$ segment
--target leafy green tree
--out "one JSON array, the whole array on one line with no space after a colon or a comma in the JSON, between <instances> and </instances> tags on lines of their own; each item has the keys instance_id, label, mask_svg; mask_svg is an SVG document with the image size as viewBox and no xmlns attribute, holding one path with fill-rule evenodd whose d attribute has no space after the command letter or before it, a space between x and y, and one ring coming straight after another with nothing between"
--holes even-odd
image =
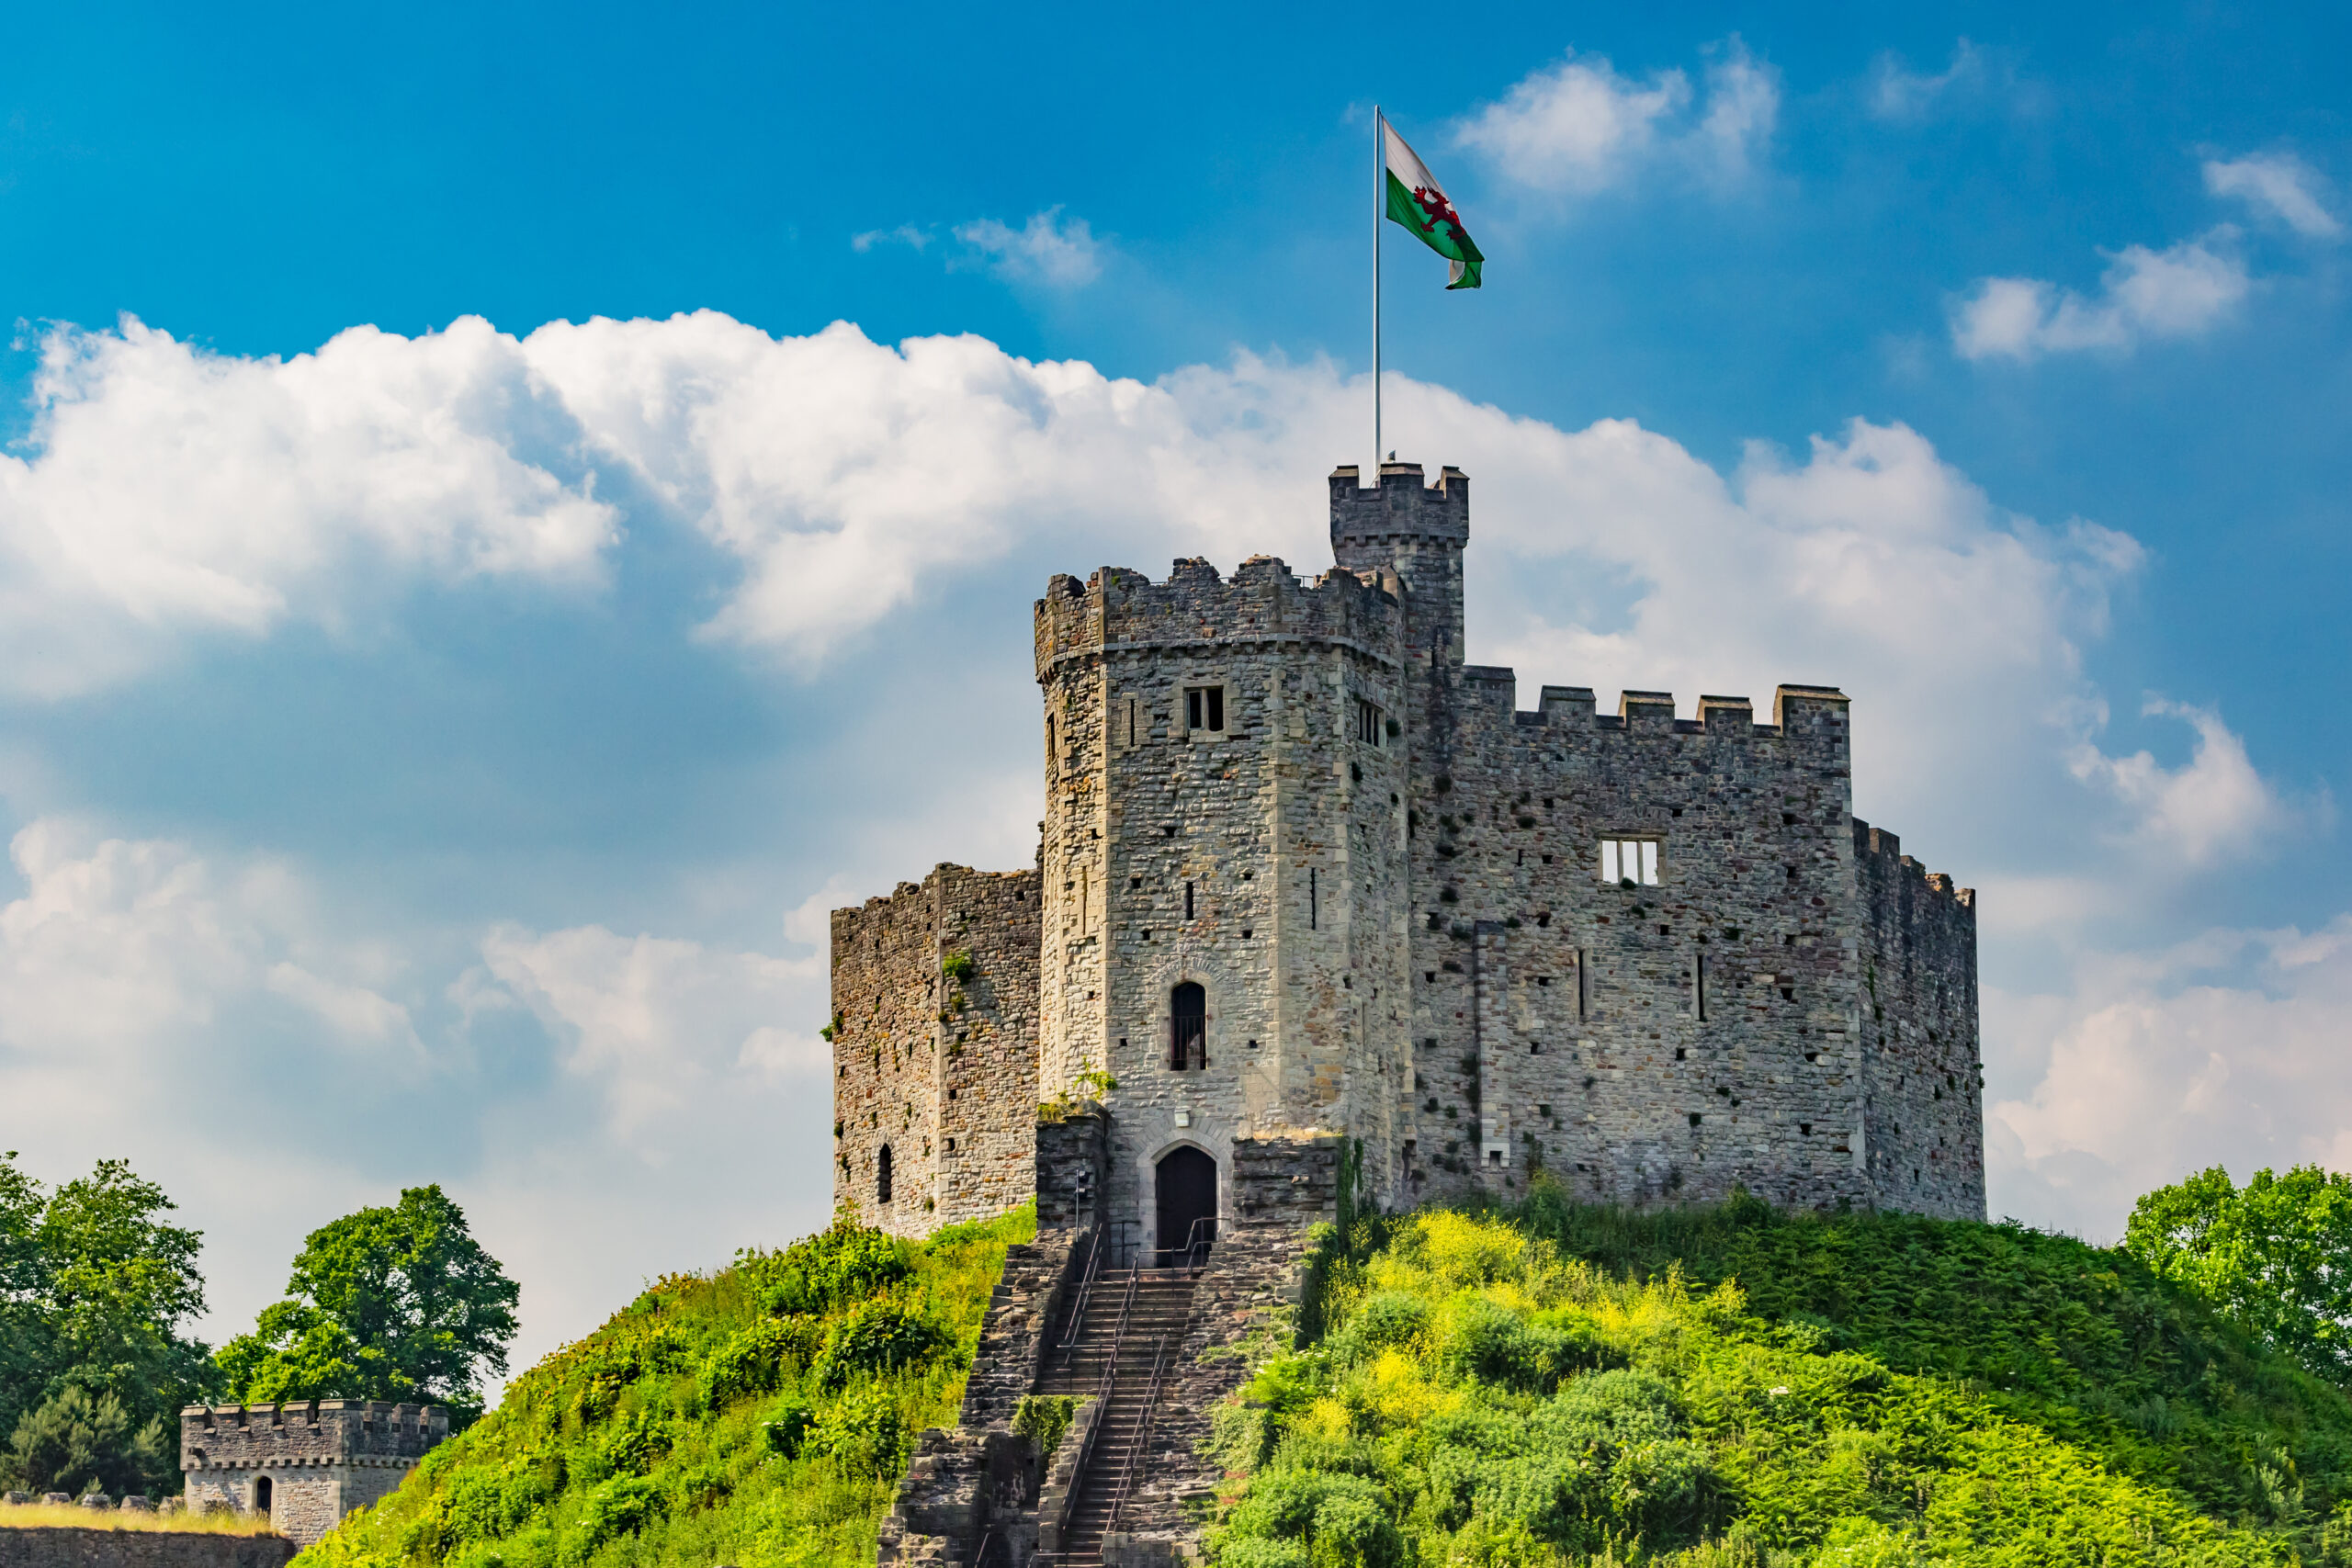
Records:
<instances>
[{"instance_id":1,"label":"leafy green tree","mask_svg":"<svg viewBox=\"0 0 2352 1568\"><path fill-rule=\"evenodd\" d=\"M2352 1380L2352 1177L2313 1166L2294 1167L2282 1176L2262 1168L2240 1190L2219 1166L2141 1197L2128 1224L2123 1247L2156 1273L2202 1295L2270 1344L2298 1358L2313 1371L2338 1381Z\"/></svg>"},{"instance_id":2,"label":"leafy green tree","mask_svg":"<svg viewBox=\"0 0 2352 1568\"><path fill-rule=\"evenodd\" d=\"M153 1416L136 1429L119 1397L111 1393L94 1397L81 1388L71 1386L17 1421L8 1450L0 1453L0 1479L28 1491L103 1492L116 1495L146 1491L174 1472L177 1452L168 1450L164 1420Z\"/></svg>"},{"instance_id":3,"label":"leafy green tree","mask_svg":"<svg viewBox=\"0 0 2352 1568\"><path fill-rule=\"evenodd\" d=\"M519 1289L471 1237L462 1211L435 1186L403 1190L395 1206L365 1209L311 1233L294 1264L287 1300L264 1310L254 1331L225 1345L215 1359L234 1397L251 1402L321 1397L429 1401L450 1405L458 1423L480 1412L483 1377L505 1373Z\"/></svg>"},{"instance_id":4,"label":"leafy green tree","mask_svg":"<svg viewBox=\"0 0 2352 1568\"><path fill-rule=\"evenodd\" d=\"M179 1406L210 1393L214 1376L205 1346L181 1333L181 1325L204 1311L204 1284L197 1268L201 1233L168 1222L175 1206L159 1186L136 1176L125 1160L101 1160L89 1176L49 1191L18 1167L13 1151L0 1156L0 1430L13 1434L28 1416L76 1389L99 1404L113 1395L130 1431L175 1416Z\"/></svg>"}]
</instances>

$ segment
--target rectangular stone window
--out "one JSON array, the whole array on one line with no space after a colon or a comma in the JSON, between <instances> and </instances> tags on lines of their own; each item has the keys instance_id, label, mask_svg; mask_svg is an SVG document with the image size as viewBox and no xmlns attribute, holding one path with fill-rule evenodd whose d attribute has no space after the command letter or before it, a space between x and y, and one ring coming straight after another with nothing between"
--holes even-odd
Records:
<instances>
[{"instance_id":1,"label":"rectangular stone window","mask_svg":"<svg viewBox=\"0 0 2352 1568\"><path fill-rule=\"evenodd\" d=\"M1654 839L1603 839L1600 845L1599 879L1605 884L1623 886L1657 886L1659 882L1660 842Z\"/></svg>"},{"instance_id":2,"label":"rectangular stone window","mask_svg":"<svg viewBox=\"0 0 2352 1568\"><path fill-rule=\"evenodd\" d=\"M1225 708L1225 692L1222 684L1185 688L1186 728L1191 733L1223 733L1226 728Z\"/></svg>"},{"instance_id":3,"label":"rectangular stone window","mask_svg":"<svg viewBox=\"0 0 2352 1568\"><path fill-rule=\"evenodd\" d=\"M1372 702L1361 698L1356 701L1357 730L1356 739L1362 743L1376 747L1382 744L1384 715L1379 707Z\"/></svg>"}]
</instances>

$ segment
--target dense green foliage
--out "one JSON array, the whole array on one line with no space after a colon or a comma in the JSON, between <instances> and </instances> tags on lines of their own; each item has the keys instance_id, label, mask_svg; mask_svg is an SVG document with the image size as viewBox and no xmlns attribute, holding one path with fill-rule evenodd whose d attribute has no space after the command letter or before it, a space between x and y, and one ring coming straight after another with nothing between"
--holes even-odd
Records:
<instances>
[{"instance_id":1,"label":"dense green foliage","mask_svg":"<svg viewBox=\"0 0 2352 1568\"><path fill-rule=\"evenodd\" d=\"M2008 1225L1962 1224L1901 1216L1787 1217L1751 1201L1649 1216L1578 1207L1542 1186L1523 1205L1491 1217L1431 1211L1393 1221L1365 1219L1322 1247L1300 1348L1277 1352L1216 1422L1221 1451L1239 1480L1216 1540L1219 1568L1402 1568L1408 1563L1543 1564L1591 1558L1718 1563L2222 1563L2352 1562L2352 1401L2127 1256Z\"/></svg>"},{"instance_id":2,"label":"dense green foliage","mask_svg":"<svg viewBox=\"0 0 2352 1568\"><path fill-rule=\"evenodd\" d=\"M492 1413L434 1451L390 1499L351 1519L302 1559L319 1568L522 1568L526 1563L602 1568L674 1563L765 1565L872 1562L877 1527L918 1430L952 1423L1007 1244L1035 1235L1033 1210L948 1230L918 1246L844 1224L778 1253L746 1253L714 1276L664 1278L599 1330L518 1377Z\"/></svg>"},{"instance_id":3,"label":"dense green foliage","mask_svg":"<svg viewBox=\"0 0 2352 1568\"><path fill-rule=\"evenodd\" d=\"M463 1427L480 1412L482 1378L505 1374L506 1347L516 1331L517 1286L471 1237L463 1213L436 1185L402 1190L396 1206L367 1208L312 1232L294 1262L286 1299L263 1310L254 1331L228 1342L215 1357L230 1398L248 1403L334 1397L437 1403L451 1407L454 1427Z\"/></svg>"},{"instance_id":4,"label":"dense green foliage","mask_svg":"<svg viewBox=\"0 0 2352 1568\"><path fill-rule=\"evenodd\" d=\"M2239 1190L2219 1166L2141 1197L2129 1222L2123 1247L2154 1273L2208 1299L2267 1344L2292 1355L2314 1371L2339 1379L2352 1378L2352 1177L2305 1165L2278 1177L2265 1168Z\"/></svg>"},{"instance_id":5,"label":"dense green foliage","mask_svg":"<svg viewBox=\"0 0 2352 1568\"><path fill-rule=\"evenodd\" d=\"M198 1232L168 1223L174 1206L159 1187L136 1176L123 1160L100 1161L91 1175L48 1190L18 1167L12 1152L0 1156L0 1484L78 1491L96 1480L110 1487L176 1488L176 1454L164 1434L182 1404L210 1393L214 1374L203 1345L182 1334L182 1325L205 1310Z\"/></svg>"}]
</instances>

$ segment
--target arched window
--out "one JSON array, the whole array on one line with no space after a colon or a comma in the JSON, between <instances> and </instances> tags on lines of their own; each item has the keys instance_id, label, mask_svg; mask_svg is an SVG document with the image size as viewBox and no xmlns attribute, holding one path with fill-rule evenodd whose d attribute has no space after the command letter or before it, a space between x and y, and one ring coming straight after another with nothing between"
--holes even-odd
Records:
<instances>
[{"instance_id":1,"label":"arched window","mask_svg":"<svg viewBox=\"0 0 2352 1568\"><path fill-rule=\"evenodd\" d=\"M876 1163L876 1202L886 1204L892 1202L893 1173L893 1155L891 1147L886 1145L880 1149Z\"/></svg>"},{"instance_id":2,"label":"arched window","mask_svg":"<svg viewBox=\"0 0 2352 1568\"><path fill-rule=\"evenodd\" d=\"M1205 994L1203 986L1190 981L1177 985L1171 991L1171 1022L1170 1067L1176 1070L1205 1068L1206 1063L1205 1040Z\"/></svg>"},{"instance_id":3,"label":"arched window","mask_svg":"<svg viewBox=\"0 0 2352 1568\"><path fill-rule=\"evenodd\" d=\"M254 1506L255 1512L266 1515L271 1512L273 1486L270 1478L264 1476L255 1480L254 1491Z\"/></svg>"}]
</instances>

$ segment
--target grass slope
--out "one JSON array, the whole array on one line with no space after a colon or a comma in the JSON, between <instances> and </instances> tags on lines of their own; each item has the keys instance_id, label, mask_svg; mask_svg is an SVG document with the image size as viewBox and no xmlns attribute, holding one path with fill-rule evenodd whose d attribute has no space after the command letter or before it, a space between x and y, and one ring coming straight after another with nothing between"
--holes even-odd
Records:
<instances>
[{"instance_id":1,"label":"grass slope","mask_svg":"<svg viewBox=\"0 0 2352 1568\"><path fill-rule=\"evenodd\" d=\"M390 1499L350 1520L300 1559L309 1568L628 1568L669 1563L766 1565L871 1562L878 1526L916 1431L952 1423L1007 1244L1034 1237L1033 1209L945 1231L917 1246L843 1226L776 1253L747 1253L714 1275L665 1277L597 1331L524 1373L483 1420L434 1450Z\"/></svg>"},{"instance_id":2,"label":"grass slope","mask_svg":"<svg viewBox=\"0 0 2352 1568\"><path fill-rule=\"evenodd\" d=\"M1366 1222L1324 1247L1302 1328L1308 1348L1275 1354L1216 1424L1236 1484L1214 1542L1218 1568L1400 1568L1411 1562L1498 1568L1594 1561L1724 1564L2245 1564L2352 1562L2352 1402L2112 1253L2017 1227L1934 1222L1903 1215L1788 1218L1753 1202L1650 1216L1580 1208L1545 1189L1514 1210Z\"/></svg>"}]
</instances>

